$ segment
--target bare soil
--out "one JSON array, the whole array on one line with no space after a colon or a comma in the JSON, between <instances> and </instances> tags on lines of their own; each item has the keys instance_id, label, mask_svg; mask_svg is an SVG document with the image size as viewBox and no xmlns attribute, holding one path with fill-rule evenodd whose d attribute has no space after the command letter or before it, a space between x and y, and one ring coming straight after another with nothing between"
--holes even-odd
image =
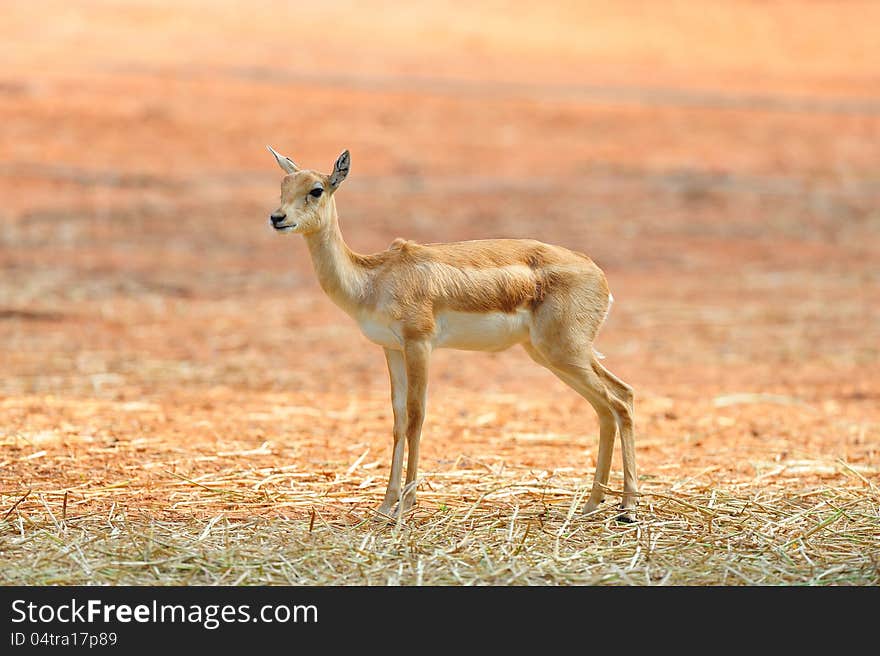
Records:
<instances>
[{"instance_id":1,"label":"bare soil","mask_svg":"<svg viewBox=\"0 0 880 656\"><path fill-rule=\"evenodd\" d=\"M28 2L5 8L0 30L0 277L0 509L8 518L100 514L115 507L170 519L253 516L307 518L314 509L339 520L379 504L389 467L391 414L384 357L319 290L303 242L271 233L265 217L276 205L280 172L264 148L267 143L310 168L328 170L342 148L352 152L352 173L337 197L343 232L353 249L372 253L400 236L426 242L492 237L533 237L588 253L605 271L617 301L597 343L607 366L636 389L638 463L645 494L674 494L677 481L759 498L765 488L799 494L831 486L877 486L880 463L880 60L875 31L880 12L876 3L720 3L561 3L551 12L542 6L430 10L360 2L293 9L267 3L95 2ZM516 349L498 354L436 352L421 458L423 509L445 504L443 472L517 467L591 483L598 426L591 406ZM266 493L263 501L213 494L205 488ZM615 454L612 487L620 486L619 455Z\"/></svg>"}]
</instances>

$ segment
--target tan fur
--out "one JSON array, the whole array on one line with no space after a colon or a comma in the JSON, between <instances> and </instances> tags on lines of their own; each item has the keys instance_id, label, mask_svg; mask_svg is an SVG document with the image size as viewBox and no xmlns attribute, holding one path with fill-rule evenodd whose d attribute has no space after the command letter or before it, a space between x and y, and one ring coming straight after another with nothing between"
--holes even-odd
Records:
<instances>
[{"instance_id":1,"label":"tan fur","mask_svg":"<svg viewBox=\"0 0 880 656\"><path fill-rule=\"evenodd\" d=\"M608 479L615 433L620 432L624 464L623 518L632 519L638 493L634 451L632 389L599 364L591 345L609 309L609 290L603 272L585 255L534 240L488 240L424 245L397 238L386 251L369 255L355 254L345 243L339 229L334 193L349 171L348 151L341 156L331 176L292 167L292 162L272 151L282 168L293 171L282 180L281 206L272 215L286 215L283 223L273 224L277 230L304 234L319 282L329 297L358 322L367 336L386 348L395 417L393 462L388 489L380 511L388 515L399 499L399 511L408 509L414 502L419 440L424 416L430 351L449 342L487 351L521 342L531 356L591 402L600 417L600 443L595 481L586 511L595 510L603 499ZM404 436L408 447L406 488L401 492L400 483ZM319 184L325 190L318 199L308 195Z\"/></svg>"}]
</instances>

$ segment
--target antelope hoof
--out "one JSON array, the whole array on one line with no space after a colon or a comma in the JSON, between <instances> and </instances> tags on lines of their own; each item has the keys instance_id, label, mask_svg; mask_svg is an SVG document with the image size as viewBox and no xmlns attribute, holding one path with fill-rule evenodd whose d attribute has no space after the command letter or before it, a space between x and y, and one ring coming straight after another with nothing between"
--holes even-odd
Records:
<instances>
[{"instance_id":1,"label":"antelope hoof","mask_svg":"<svg viewBox=\"0 0 880 656\"><path fill-rule=\"evenodd\" d=\"M388 505L383 504L376 508L374 519L376 521L395 521L401 516L407 515L415 506L415 499L409 500L405 499L399 503Z\"/></svg>"},{"instance_id":2,"label":"antelope hoof","mask_svg":"<svg viewBox=\"0 0 880 656\"><path fill-rule=\"evenodd\" d=\"M590 515L596 512L599 508L602 502L601 500L598 501L591 499L586 502L582 515Z\"/></svg>"},{"instance_id":3,"label":"antelope hoof","mask_svg":"<svg viewBox=\"0 0 880 656\"><path fill-rule=\"evenodd\" d=\"M635 508L623 508L622 506L618 509L622 511L616 518L617 521L623 523L634 523L638 520L636 520Z\"/></svg>"},{"instance_id":4,"label":"antelope hoof","mask_svg":"<svg viewBox=\"0 0 880 656\"><path fill-rule=\"evenodd\" d=\"M374 521L387 521L396 519L397 513L393 503L387 505L384 503L375 509Z\"/></svg>"},{"instance_id":5,"label":"antelope hoof","mask_svg":"<svg viewBox=\"0 0 880 656\"><path fill-rule=\"evenodd\" d=\"M414 497L410 498L404 498L399 505L398 512L404 516L412 511L416 505L416 501Z\"/></svg>"}]
</instances>

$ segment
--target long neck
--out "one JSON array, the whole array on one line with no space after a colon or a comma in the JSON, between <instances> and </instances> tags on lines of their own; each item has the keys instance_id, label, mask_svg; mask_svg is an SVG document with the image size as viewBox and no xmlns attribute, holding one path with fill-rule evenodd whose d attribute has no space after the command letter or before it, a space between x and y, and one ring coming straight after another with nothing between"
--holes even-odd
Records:
<instances>
[{"instance_id":1,"label":"long neck","mask_svg":"<svg viewBox=\"0 0 880 656\"><path fill-rule=\"evenodd\" d=\"M323 229L305 236L319 284L331 299L345 311L351 313L362 298L367 282L368 272L356 260L356 254L348 247L343 238L339 227L335 201L331 199L329 205L330 216Z\"/></svg>"}]
</instances>

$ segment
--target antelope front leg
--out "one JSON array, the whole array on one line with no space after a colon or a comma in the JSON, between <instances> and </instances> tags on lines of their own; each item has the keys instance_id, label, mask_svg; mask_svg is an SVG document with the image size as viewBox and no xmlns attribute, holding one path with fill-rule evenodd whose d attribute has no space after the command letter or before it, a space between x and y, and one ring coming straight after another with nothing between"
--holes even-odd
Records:
<instances>
[{"instance_id":1,"label":"antelope front leg","mask_svg":"<svg viewBox=\"0 0 880 656\"><path fill-rule=\"evenodd\" d=\"M420 435L425 414L427 383L431 347L428 341L407 341L404 346L407 391L406 400L406 434L408 450L406 477L403 497L398 512L404 513L414 506L416 498L416 481L418 469Z\"/></svg>"},{"instance_id":2,"label":"antelope front leg","mask_svg":"<svg viewBox=\"0 0 880 656\"><path fill-rule=\"evenodd\" d=\"M403 352L385 348L385 355L390 377L391 393L394 422L393 429L393 451L390 475L388 485L384 499L377 511L380 513L391 516L394 505L400 500L402 470L407 420L407 379L405 361Z\"/></svg>"}]
</instances>

